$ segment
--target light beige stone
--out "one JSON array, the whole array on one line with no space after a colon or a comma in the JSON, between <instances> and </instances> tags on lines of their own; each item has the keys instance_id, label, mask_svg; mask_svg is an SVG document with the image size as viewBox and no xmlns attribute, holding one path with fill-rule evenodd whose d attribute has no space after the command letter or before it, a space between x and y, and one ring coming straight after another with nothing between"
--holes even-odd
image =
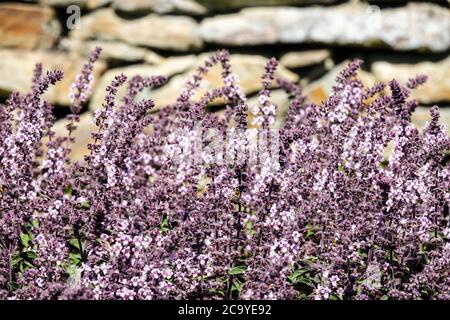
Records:
<instances>
[{"instance_id":1,"label":"light beige stone","mask_svg":"<svg viewBox=\"0 0 450 320\"><path fill-rule=\"evenodd\" d=\"M270 98L271 102L275 104L277 108L276 120L274 126L275 128L279 128L283 125L290 103L288 95L282 90L272 90ZM259 104L258 99L258 94L249 99L248 102L250 109L248 113L248 118L247 116L249 127L254 127L252 124L254 117L253 113L251 111L251 107Z\"/></svg>"},{"instance_id":2,"label":"light beige stone","mask_svg":"<svg viewBox=\"0 0 450 320\"><path fill-rule=\"evenodd\" d=\"M207 9L194 0L125 0L113 0L113 7L119 10L128 12L151 11L161 14L164 14L176 12L195 15L201 15L206 13Z\"/></svg>"},{"instance_id":3,"label":"light beige stone","mask_svg":"<svg viewBox=\"0 0 450 320\"><path fill-rule=\"evenodd\" d=\"M324 62L326 59L330 57L330 51L323 49L321 50L299 51L293 52L289 52L283 55L280 60L280 64L286 67L291 69L304 67Z\"/></svg>"},{"instance_id":4,"label":"light beige stone","mask_svg":"<svg viewBox=\"0 0 450 320\"><path fill-rule=\"evenodd\" d=\"M230 60L233 72L239 77L239 84L244 93L250 94L262 89L261 79L267 59L261 56L252 55L232 54ZM156 90L151 94L158 106L162 106L174 103L177 96L187 81L191 78L197 66L202 65L210 54L206 53L198 56L195 66L183 74L173 77L167 85L161 88ZM204 91L219 87L224 85L222 79L220 66L215 66L207 74L203 82L203 88L200 89L194 99L199 99ZM275 75L292 81L298 81L298 76L280 65ZM219 100L215 103L222 103L224 100Z\"/></svg>"},{"instance_id":5,"label":"light beige stone","mask_svg":"<svg viewBox=\"0 0 450 320\"><path fill-rule=\"evenodd\" d=\"M95 47L101 47L102 51L101 55L102 59L110 61L118 61L129 62L144 61L150 64L157 64L162 62L163 58L154 52L146 48L143 48L116 41L108 41L94 40L85 42L75 40L65 39L62 43L62 48L70 52L75 51L80 53L81 55L88 56Z\"/></svg>"},{"instance_id":6,"label":"light beige stone","mask_svg":"<svg viewBox=\"0 0 450 320\"><path fill-rule=\"evenodd\" d=\"M80 121L77 125L78 128L74 131L72 135L75 139L75 143L71 145L71 152L69 158L74 161L84 161L84 156L89 154L88 144L93 142L91 137L91 133L97 132L98 129L93 121L93 117L91 113L87 112L80 116ZM68 121L64 119L56 121L52 129L55 133L57 137L63 137L67 136L68 132L66 128Z\"/></svg>"},{"instance_id":7,"label":"light beige stone","mask_svg":"<svg viewBox=\"0 0 450 320\"><path fill-rule=\"evenodd\" d=\"M59 7L68 7L72 5L76 5L84 8L93 9L100 7L107 4L111 2L111 0L39 0L40 3L52 6Z\"/></svg>"},{"instance_id":8,"label":"light beige stone","mask_svg":"<svg viewBox=\"0 0 450 320\"><path fill-rule=\"evenodd\" d=\"M160 16L155 14L151 14L134 20L125 20L116 15L112 8L106 8L97 10L90 14L82 17L82 21L81 28L71 31L70 36L73 39L84 40L91 39L106 40L111 41L115 40L124 42L129 44L150 47L183 51L199 48L203 45L199 34L198 25L192 18L181 16Z\"/></svg>"},{"instance_id":9,"label":"light beige stone","mask_svg":"<svg viewBox=\"0 0 450 320\"><path fill-rule=\"evenodd\" d=\"M328 73L321 78L309 84L305 87L304 92L307 97L309 101L319 104L330 96L332 92L332 88L335 84L335 81L340 72L350 61L344 61L330 70ZM376 81L375 77L371 74L362 70L358 70L358 78L362 81L364 85L369 86L375 85Z\"/></svg>"},{"instance_id":10,"label":"light beige stone","mask_svg":"<svg viewBox=\"0 0 450 320\"><path fill-rule=\"evenodd\" d=\"M115 76L122 73L130 79L134 76L138 75L147 76L163 75L167 77L171 77L175 74L181 73L192 67L197 59L192 54L187 56L167 58L157 65L140 64L121 68L110 69L103 75L97 88L92 97L90 104L90 109L95 110L101 107L106 93L106 88L111 82ZM126 91L126 86L123 86L119 91L117 95L119 101L124 95ZM157 90L151 90L150 97L154 99L153 92Z\"/></svg>"},{"instance_id":11,"label":"light beige stone","mask_svg":"<svg viewBox=\"0 0 450 320\"><path fill-rule=\"evenodd\" d=\"M58 22L55 18L55 13L53 9L43 6L28 4L19 4L7 3L5 4L0 4L0 47L5 47L29 49L42 48L49 48L54 45L60 34L60 26Z\"/></svg>"},{"instance_id":12,"label":"light beige stone","mask_svg":"<svg viewBox=\"0 0 450 320\"><path fill-rule=\"evenodd\" d=\"M427 122L431 121L430 111L430 107L418 107L412 115L412 121L413 125L419 129L422 133ZM450 135L450 106L446 106L448 107L440 108L440 118L439 123L445 125L447 134ZM391 141L385 149L383 155L385 160L389 160L389 159L392 154L394 146L394 143Z\"/></svg>"},{"instance_id":13,"label":"light beige stone","mask_svg":"<svg viewBox=\"0 0 450 320\"><path fill-rule=\"evenodd\" d=\"M200 3L212 10L227 10L247 7L268 6L277 6L300 5L311 5L326 4L330 4L338 2L337 0L196 0Z\"/></svg>"},{"instance_id":14,"label":"light beige stone","mask_svg":"<svg viewBox=\"0 0 450 320\"><path fill-rule=\"evenodd\" d=\"M403 85L407 83L408 79L413 78L419 74L424 74L428 76L428 80L424 85L419 87L412 91L412 96L422 103L429 104L440 102L450 102L450 57L438 62L423 62L416 64L394 64L386 62L377 62L372 65L372 72L378 81L387 82L395 78Z\"/></svg>"},{"instance_id":15,"label":"light beige stone","mask_svg":"<svg viewBox=\"0 0 450 320\"><path fill-rule=\"evenodd\" d=\"M426 3L410 3L403 7L378 10L365 4L347 3L339 6L325 7L314 6L301 8L291 7L267 7L247 8L242 10L238 13L221 15L205 19L201 22L201 32L203 39L207 42L225 45L255 45L285 43L323 43L335 45L355 45L367 47L388 47L398 50L417 50L444 51L450 49L450 10L437 5Z\"/></svg>"},{"instance_id":16,"label":"light beige stone","mask_svg":"<svg viewBox=\"0 0 450 320\"><path fill-rule=\"evenodd\" d=\"M431 121L430 111L430 107L418 107L414 112L412 115L412 120L413 124L419 128L421 131L424 128L427 122ZM450 137L450 107L445 107L447 108L440 108L439 110L440 114L440 118L439 122L442 124L445 124L447 133Z\"/></svg>"},{"instance_id":17,"label":"light beige stone","mask_svg":"<svg viewBox=\"0 0 450 320\"><path fill-rule=\"evenodd\" d=\"M77 74L81 71L83 66L86 62L85 58L73 53L41 51L30 51L7 49L0 49L0 74L8 76L0 76L0 90L7 93L17 91L22 93L29 92L33 75L33 71L37 63L43 63L43 70L52 70L59 69L64 72L64 79L54 86L50 86L48 92L44 95L50 103L61 105L70 105L69 99L70 87L74 80ZM107 66L104 62L98 61L95 66L93 73L95 79L93 86L94 89L99 76Z\"/></svg>"}]
</instances>

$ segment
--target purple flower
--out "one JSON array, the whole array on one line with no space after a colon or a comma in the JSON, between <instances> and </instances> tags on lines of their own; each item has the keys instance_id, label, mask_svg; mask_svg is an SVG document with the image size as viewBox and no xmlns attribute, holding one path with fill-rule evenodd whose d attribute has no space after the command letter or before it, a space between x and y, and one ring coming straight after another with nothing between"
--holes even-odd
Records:
<instances>
[{"instance_id":1,"label":"purple flower","mask_svg":"<svg viewBox=\"0 0 450 320\"><path fill-rule=\"evenodd\" d=\"M55 138L51 128L54 120L51 105L42 99L42 94L63 77L60 71L43 73L40 64L36 68L30 94L13 93L0 111L0 298L17 299L400 299L449 299L448 271L450 267L450 228L448 222L450 195L450 168L445 159L450 140L439 120L438 107L430 108L431 120L421 133L411 122L411 115L417 103L409 98L410 91L425 81L424 75L411 79L405 88L395 81L366 88L356 75L363 61L353 61L339 75L330 97L318 105L307 102L296 84L274 77L277 61L270 58L265 69L257 106L250 109L261 128L256 131L247 130L248 103L230 66L228 51L219 51L201 65L173 104L153 113L153 100L136 100L140 91L165 84L165 77L150 75L130 79L118 74L107 88L105 101L94 117L98 127L84 162L72 162L68 156L81 106L89 99L93 66L101 51L96 48L76 80L71 96L73 104L66 138ZM271 88L280 86L291 100L285 121L279 131L271 131L278 111L271 99ZM194 99L206 74L216 64L222 68L223 86L206 91L198 100ZM256 164L246 158L264 143L277 148L280 157L262 157ZM227 105L224 118L207 112L205 106L220 97ZM123 100L117 100L118 90L127 84L127 90ZM392 155L385 161L384 152L389 143L393 145ZM44 152L43 141L48 141Z\"/></svg>"}]
</instances>

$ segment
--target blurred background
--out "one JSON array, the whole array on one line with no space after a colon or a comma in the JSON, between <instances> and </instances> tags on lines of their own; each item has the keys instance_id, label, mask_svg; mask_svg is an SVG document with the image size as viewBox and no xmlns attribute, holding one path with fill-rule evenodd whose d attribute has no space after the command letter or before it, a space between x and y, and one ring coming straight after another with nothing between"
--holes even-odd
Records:
<instances>
[{"instance_id":1,"label":"blurred background","mask_svg":"<svg viewBox=\"0 0 450 320\"><path fill-rule=\"evenodd\" d=\"M427 120L429 107L435 104L441 106L442 120L450 128L450 1L413 1L391 0L366 1L342 0L37 0L0 2L0 104L4 102L11 91L27 92L30 86L34 65L41 61L46 69L61 68L65 73L65 79L48 93L47 97L55 106L55 114L58 120L54 127L58 134L64 134L64 117L69 111L69 87L85 61L86 57L95 46L103 47L102 59L96 66L93 96L82 112L80 127L77 134L77 144L72 153L73 159L80 159L87 151L85 146L94 127L91 113L101 106L106 87L115 75L122 72L128 76L162 74L170 78L165 86L143 94L154 99L157 105L155 110L174 101L178 92L193 70L214 50L225 48L232 53L232 65L252 103L256 103L255 95L261 87L260 78L267 58L274 56L280 61L279 75L300 83L309 99L318 103L328 96L337 73L348 60L357 57L365 61L361 77L366 84L390 80L395 77L402 83L420 73L429 75L429 82L412 94L422 105L414 114L414 122L421 128ZM280 122L288 101L281 91L275 90L273 95L280 108ZM220 70L214 69L207 78L206 88L220 85ZM220 113L220 102L210 109Z\"/></svg>"}]
</instances>

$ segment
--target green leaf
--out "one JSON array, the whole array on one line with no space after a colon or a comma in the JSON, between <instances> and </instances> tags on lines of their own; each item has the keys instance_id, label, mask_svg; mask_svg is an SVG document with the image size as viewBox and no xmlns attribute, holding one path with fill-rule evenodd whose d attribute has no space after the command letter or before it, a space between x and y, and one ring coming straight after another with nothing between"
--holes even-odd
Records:
<instances>
[{"instance_id":1,"label":"green leaf","mask_svg":"<svg viewBox=\"0 0 450 320\"><path fill-rule=\"evenodd\" d=\"M307 224L306 227L307 232L306 233L306 238L308 238L315 235L315 234L318 229L316 228L311 224Z\"/></svg>"},{"instance_id":2,"label":"green leaf","mask_svg":"<svg viewBox=\"0 0 450 320\"><path fill-rule=\"evenodd\" d=\"M79 242L77 238L73 238L69 241L70 245L71 245L75 248L79 250L80 250Z\"/></svg>"},{"instance_id":3,"label":"green leaf","mask_svg":"<svg viewBox=\"0 0 450 320\"><path fill-rule=\"evenodd\" d=\"M69 259L71 259L76 260L81 258L80 255L81 254L75 253L69 253Z\"/></svg>"},{"instance_id":4,"label":"green leaf","mask_svg":"<svg viewBox=\"0 0 450 320\"><path fill-rule=\"evenodd\" d=\"M28 247L29 245L30 240L31 242L31 236L29 235L30 234L20 233L20 238L21 242L24 247Z\"/></svg>"},{"instance_id":5,"label":"green leaf","mask_svg":"<svg viewBox=\"0 0 450 320\"><path fill-rule=\"evenodd\" d=\"M315 284L311 278L300 278L299 280L298 278L298 283L304 284L305 285L309 287L314 287L315 285Z\"/></svg>"},{"instance_id":6,"label":"green leaf","mask_svg":"<svg viewBox=\"0 0 450 320\"><path fill-rule=\"evenodd\" d=\"M79 254L73 253L69 253L69 263L72 265L79 265L81 262L81 255Z\"/></svg>"},{"instance_id":7,"label":"green leaf","mask_svg":"<svg viewBox=\"0 0 450 320\"><path fill-rule=\"evenodd\" d=\"M169 220L167 215L165 214L164 214L162 219L160 227L161 231L165 234L170 230L169 225Z\"/></svg>"},{"instance_id":8,"label":"green leaf","mask_svg":"<svg viewBox=\"0 0 450 320\"><path fill-rule=\"evenodd\" d=\"M312 276L311 272L312 271L307 268L301 268L297 269L291 274L287 277L289 281L293 284L301 284L307 287L313 288L316 284L319 281Z\"/></svg>"},{"instance_id":9,"label":"green leaf","mask_svg":"<svg viewBox=\"0 0 450 320\"><path fill-rule=\"evenodd\" d=\"M358 252L359 256L363 258L367 258L368 256L369 255L361 250L358 250Z\"/></svg>"},{"instance_id":10,"label":"green leaf","mask_svg":"<svg viewBox=\"0 0 450 320\"><path fill-rule=\"evenodd\" d=\"M7 285L9 289L9 290L14 291L19 288L19 285L15 282L8 282Z\"/></svg>"},{"instance_id":11,"label":"green leaf","mask_svg":"<svg viewBox=\"0 0 450 320\"><path fill-rule=\"evenodd\" d=\"M65 187L64 190L64 194L69 195L69 196L72 195L72 190L73 192L72 186L68 185L70 186Z\"/></svg>"},{"instance_id":12,"label":"green leaf","mask_svg":"<svg viewBox=\"0 0 450 320\"><path fill-rule=\"evenodd\" d=\"M240 293L243 287L243 283L238 279L234 279L231 290L234 291L238 291L236 292Z\"/></svg>"},{"instance_id":13,"label":"green leaf","mask_svg":"<svg viewBox=\"0 0 450 320\"><path fill-rule=\"evenodd\" d=\"M19 268L20 272L23 272L33 267L33 265L29 262L25 260L24 260L19 264Z\"/></svg>"},{"instance_id":14,"label":"green leaf","mask_svg":"<svg viewBox=\"0 0 450 320\"><path fill-rule=\"evenodd\" d=\"M294 282L298 281L299 277L307 271L303 269L299 269L295 270L289 277L288 275L288 279L292 282Z\"/></svg>"},{"instance_id":15,"label":"green leaf","mask_svg":"<svg viewBox=\"0 0 450 320\"><path fill-rule=\"evenodd\" d=\"M37 258L38 257L36 253L33 251L28 251L26 252L25 253L25 254L28 258L32 260Z\"/></svg>"},{"instance_id":16,"label":"green leaf","mask_svg":"<svg viewBox=\"0 0 450 320\"><path fill-rule=\"evenodd\" d=\"M77 270L77 266L72 264L68 266L67 265L66 271L69 276L73 276L71 275L75 274L76 270Z\"/></svg>"},{"instance_id":17,"label":"green leaf","mask_svg":"<svg viewBox=\"0 0 450 320\"><path fill-rule=\"evenodd\" d=\"M90 207L90 203L87 201L83 201L81 204L81 208L85 209L89 209Z\"/></svg>"},{"instance_id":18,"label":"green leaf","mask_svg":"<svg viewBox=\"0 0 450 320\"><path fill-rule=\"evenodd\" d=\"M225 292L222 290L218 291L214 289L209 289L209 292L212 293L217 293L221 296L223 297L225 296Z\"/></svg>"},{"instance_id":19,"label":"green leaf","mask_svg":"<svg viewBox=\"0 0 450 320\"><path fill-rule=\"evenodd\" d=\"M39 222L36 218L34 221L33 219L31 223L32 227L37 228L39 226Z\"/></svg>"},{"instance_id":20,"label":"green leaf","mask_svg":"<svg viewBox=\"0 0 450 320\"><path fill-rule=\"evenodd\" d=\"M396 263L398 262L397 256L395 252L393 250L392 252L388 250L388 251L385 252L385 258L389 260L390 260L391 256L392 253L392 261Z\"/></svg>"},{"instance_id":21,"label":"green leaf","mask_svg":"<svg viewBox=\"0 0 450 320\"><path fill-rule=\"evenodd\" d=\"M229 274L232 275L237 275L244 274L247 268L246 266L237 266L235 267L234 267L229 270Z\"/></svg>"},{"instance_id":22,"label":"green leaf","mask_svg":"<svg viewBox=\"0 0 450 320\"><path fill-rule=\"evenodd\" d=\"M246 229L248 235L253 236L251 235L255 234L255 230L253 228L253 224L251 220L248 220L245 225Z\"/></svg>"},{"instance_id":23,"label":"green leaf","mask_svg":"<svg viewBox=\"0 0 450 320\"><path fill-rule=\"evenodd\" d=\"M11 261L13 266L17 266L23 259L19 254L15 254L12 256L12 260Z\"/></svg>"}]
</instances>

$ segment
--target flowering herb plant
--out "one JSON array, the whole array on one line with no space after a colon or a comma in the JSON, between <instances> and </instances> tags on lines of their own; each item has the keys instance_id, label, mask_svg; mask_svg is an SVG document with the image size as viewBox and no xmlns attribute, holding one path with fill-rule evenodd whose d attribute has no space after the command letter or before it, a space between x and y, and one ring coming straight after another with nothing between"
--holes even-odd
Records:
<instances>
[{"instance_id":1,"label":"flowering herb plant","mask_svg":"<svg viewBox=\"0 0 450 320\"><path fill-rule=\"evenodd\" d=\"M45 91L64 77L61 71L43 72L40 64L36 68L31 92L27 94L12 93L5 105L0 105L0 298L7 299L450 299L449 167L444 157L450 143L435 107L430 109L431 119L422 132L411 124L411 115L418 104L409 98L410 91L425 81L427 77L419 76L403 87L396 80L366 88L356 76L362 61L354 60L340 74L329 98L318 105L307 102L296 84L275 77L276 59L269 59L263 77L258 106L250 106L231 70L228 53L220 50L201 66L179 95L175 104L151 113L155 102L137 97L145 89L162 85L167 80L160 76L126 78L119 74L108 87L103 105L94 118L98 127L83 163L68 159L81 108L90 96L93 66L101 51L96 48L72 87L72 105L66 137L57 137L52 130L54 119L51 105L42 98ZM271 101L271 88L282 87L291 99L282 127L272 131L278 107ZM215 64L222 67L223 86L204 93L199 99L194 99L204 76ZM263 140L270 148L271 156L257 154L255 162L248 159L255 150L249 147L256 138L258 148ZM204 110L215 99L223 100L227 108L222 116ZM382 154L390 143L394 148L386 162ZM188 152L194 144L201 144L194 158ZM249 135L249 113L257 130ZM176 140L176 130L187 130L189 134ZM128 89L121 100L116 95L123 85ZM214 144L215 140L226 141L226 146Z\"/></svg>"}]
</instances>

